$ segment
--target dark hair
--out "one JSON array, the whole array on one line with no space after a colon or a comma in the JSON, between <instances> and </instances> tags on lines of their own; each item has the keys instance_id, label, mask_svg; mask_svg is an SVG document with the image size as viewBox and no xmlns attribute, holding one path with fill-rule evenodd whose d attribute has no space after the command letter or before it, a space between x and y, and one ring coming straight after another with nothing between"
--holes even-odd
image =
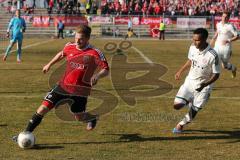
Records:
<instances>
[{"instance_id":1,"label":"dark hair","mask_svg":"<svg viewBox=\"0 0 240 160\"><path fill-rule=\"evenodd\" d=\"M76 28L76 33L80 33L84 34L87 38L89 38L91 34L91 28L89 26L85 25L81 25Z\"/></svg>"},{"instance_id":2,"label":"dark hair","mask_svg":"<svg viewBox=\"0 0 240 160\"><path fill-rule=\"evenodd\" d=\"M204 28L198 28L194 30L193 34L199 34L202 38L206 40L208 37L208 31Z\"/></svg>"},{"instance_id":3,"label":"dark hair","mask_svg":"<svg viewBox=\"0 0 240 160\"><path fill-rule=\"evenodd\" d=\"M225 11L224 10L222 14L226 14L227 16L227 18L230 18L231 14L231 13L226 10Z\"/></svg>"}]
</instances>

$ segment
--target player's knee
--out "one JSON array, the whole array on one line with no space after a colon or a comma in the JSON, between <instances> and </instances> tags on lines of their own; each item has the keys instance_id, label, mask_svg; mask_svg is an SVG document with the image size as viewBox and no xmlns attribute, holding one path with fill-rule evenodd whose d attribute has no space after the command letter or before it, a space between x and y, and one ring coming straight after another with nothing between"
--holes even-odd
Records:
<instances>
[{"instance_id":1,"label":"player's knee","mask_svg":"<svg viewBox=\"0 0 240 160\"><path fill-rule=\"evenodd\" d=\"M82 121L82 116L79 114L74 114L74 117L76 121Z\"/></svg>"},{"instance_id":2,"label":"player's knee","mask_svg":"<svg viewBox=\"0 0 240 160\"><path fill-rule=\"evenodd\" d=\"M51 110L46 106L42 105L37 109L37 112L38 114L43 116Z\"/></svg>"},{"instance_id":3,"label":"player's knee","mask_svg":"<svg viewBox=\"0 0 240 160\"><path fill-rule=\"evenodd\" d=\"M185 106L185 104L181 103L174 103L173 108L174 106L174 109L178 110Z\"/></svg>"},{"instance_id":4,"label":"player's knee","mask_svg":"<svg viewBox=\"0 0 240 160\"><path fill-rule=\"evenodd\" d=\"M176 97L174 101L174 106L173 104L174 109L178 110L185 106L187 103L187 101L183 99Z\"/></svg>"},{"instance_id":5,"label":"player's knee","mask_svg":"<svg viewBox=\"0 0 240 160\"><path fill-rule=\"evenodd\" d=\"M228 66L223 64L222 66L224 69L228 69Z\"/></svg>"},{"instance_id":6,"label":"player's knee","mask_svg":"<svg viewBox=\"0 0 240 160\"><path fill-rule=\"evenodd\" d=\"M228 63L222 63L222 68L227 69L228 69Z\"/></svg>"}]
</instances>

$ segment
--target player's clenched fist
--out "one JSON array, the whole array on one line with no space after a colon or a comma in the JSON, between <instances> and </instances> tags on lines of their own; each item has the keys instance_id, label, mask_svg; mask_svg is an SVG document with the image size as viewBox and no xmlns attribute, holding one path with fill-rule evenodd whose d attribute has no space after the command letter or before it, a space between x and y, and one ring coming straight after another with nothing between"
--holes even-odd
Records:
<instances>
[{"instance_id":1,"label":"player's clenched fist","mask_svg":"<svg viewBox=\"0 0 240 160\"><path fill-rule=\"evenodd\" d=\"M47 73L49 71L50 67L51 66L47 64L47 65L44 66L42 70L43 73Z\"/></svg>"}]
</instances>

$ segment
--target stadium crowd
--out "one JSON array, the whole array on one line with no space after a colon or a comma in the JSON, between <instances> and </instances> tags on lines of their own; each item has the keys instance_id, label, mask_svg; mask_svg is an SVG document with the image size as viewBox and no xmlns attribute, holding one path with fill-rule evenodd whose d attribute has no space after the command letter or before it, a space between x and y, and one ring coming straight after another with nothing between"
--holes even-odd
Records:
<instances>
[{"instance_id":1,"label":"stadium crowd","mask_svg":"<svg viewBox=\"0 0 240 160\"><path fill-rule=\"evenodd\" d=\"M86 11L86 14L97 14L98 9L100 9L102 15L141 15L145 16L152 15L161 15L163 14L171 16L177 15L194 16L202 16L219 15L225 10L231 11L232 16L236 17L239 16L240 8L240 0L104 0L100 1L94 0L41 0L43 8L46 8L49 14L53 13L62 14L81 14L81 10L83 7ZM33 13L36 6L36 0L24 0L20 2L25 13ZM9 0L9 4L8 8L9 12L15 12L14 8L16 9L16 0Z\"/></svg>"},{"instance_id":2,"label":"stadium crowd","mask_svg":"<svg viewBox=\"0 0 240 160\"><path fill-rule=\"evenodd\" d=\"M102 1L102 14L114 14L119 15L123 14L124 15L128 14L135 15L159 15L164 13L166 15L177 15L200 16L204 16L217 15L221 14L224 10L227 10L232 11L232 15L235 16L239 16L240 6L240 1L238 0L115 0L109 1L111 0L104 0L106 1Z\"/></svg>"}]
</instances>

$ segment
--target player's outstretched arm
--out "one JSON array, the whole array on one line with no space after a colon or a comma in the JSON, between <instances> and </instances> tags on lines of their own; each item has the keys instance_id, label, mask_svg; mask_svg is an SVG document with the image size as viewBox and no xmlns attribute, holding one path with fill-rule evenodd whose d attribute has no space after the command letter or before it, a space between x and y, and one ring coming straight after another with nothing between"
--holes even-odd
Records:
<instances>
[{"instance_id":1,"label":"player's outstretched arm","mask_svg":"<svg viewBox=\"0 0 240 160\"><path fill-rule=\"evenodd\" d=\"M191 64L191 60L187 60L185 64L181 67L175 75L175 80L180 80L181 74L186 70L189 68L190 68Z\"/></svg>"},{"instance_id":2,"label":"player's outstretched arm","mask_svg":"<svg viewBox=\"0 0 240 160\"><path fill-rule=\"evenodd\" d=\"M99 72L92 76L91 81L91 86L95 85L96 83L97 85L97 81L101 78L105 77L109 74L109 70L105 69L100 70Z\"/></svg>"},{"instance_id":3,"label":"player's outstretched arm","mask_svg":"<svg viewBox=\"0 0 240 160\"><path fill-rule=\"evenodd\" d=\"M218 36L218 33L216 31L213 37L210 42L210 46L214 47L215 42Z\"/></svg>"},{"instance_id":4,"label":"player's outstretched arm","mask_svg":"<svg viewBox=\"0 0 240 160\"><path fill-rule=\"evenodd\" d=\"M44 66L42 70L44 72L42 73L47 73L50 69L52 65L53 65L57 62L63 59L64 58L63 51L62 51L58 53L57 53L53 59L46 65Z\"/></svg>"}]
</instances>

